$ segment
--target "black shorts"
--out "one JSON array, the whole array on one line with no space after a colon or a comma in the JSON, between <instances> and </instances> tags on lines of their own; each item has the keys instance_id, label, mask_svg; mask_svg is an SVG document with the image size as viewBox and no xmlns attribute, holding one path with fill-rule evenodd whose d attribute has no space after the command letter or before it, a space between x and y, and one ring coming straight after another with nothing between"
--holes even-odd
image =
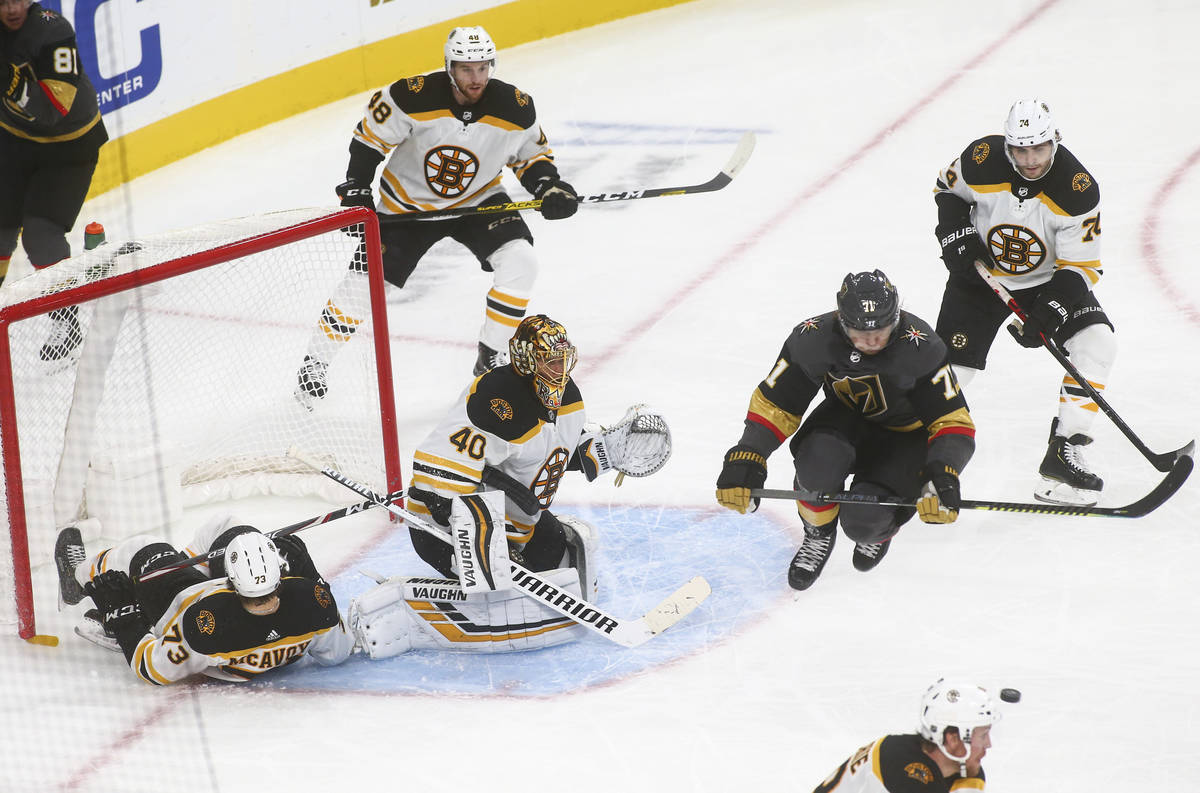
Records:
<instances>
[{"instance_id":1,"label":"black shorts","mask_svg":"<svg viewBox=\"0 0 1200 793\"><path fill-rule=\"evenodd\" d=\"M73 227L91 184L98 160L98 147L89 141L73 141L61 143L35 143L0 132L0 228L21 228L25 217L47 218L67 231Z\"/></svg>"},{"instance_id":2,"label":"black shorts","mask_svg":"<svg viewBox=\"0 0 1200 793\"><path fill-rule=\"evenodd\" d=\"M155 542L143 547L134 554L130 563L130 572L136 582L135 593L144 615L151 624L157 623L179 592L193 585L207 580L207 576L193 565L143 582L137 580L142 573L161 567L185 561L189 558L165 542Z\"/></svg>"},{"instance_id":3,"label":"black shorts","mask_svg":"<svg viewBox=\"0 0 1200 793\"><path fill-rule=\"evenodd\" d=\"M950 363L982 370L986 368L987 355L1001 325L1014 315L983 280L975 274L960 275L953 273L948 278L935 330L946 344ZM1084 298L1071 307L1071 315L1053 335L1054 340L1060 345L1084 328L1098 323L1114 327L1096 298L1094 291L1089 290ZM1011 293L1019 306L1031 305L1041 287L1015 291Z\"/></svg>"},{"instance_id":4,"label":"black shorts","mask_svg":"<svg viewBox=\"0 0 1200 793\"><path fill-rule=\"evenodd\" d=\"M924 481L923 473L927 444L927 434L924 428L903 432L889 429L869 421L835 400L825 399L808 417L790 442L799 482L821 482L820 489L841 490L847 476L854 475L854 482L871 482L902 498L917 498ZM838 460L845 460L844 470L833 468ZM802 453L799 446L810 438ZM847 455L847 446L854 451Z\"/></svg>"},{"instance_id":5,"label":"black shorts","mask_svg":"<svg viewBox=\"0 0 1200 793\"><path fill-rule=\"evenodd\" d=\"M476 257L484 271L490 272L492 268L487 259L499 248L510 241L523 239L533 244L532 233L519 213L514 211L494 214L470 215L440 220L389 222L381 223L381 234L385 279L396 287L403 287L421 259L435 243L449 236L469 249ZM485 205L509 203L512 199L503 192L488 199ZM387 215L381 215L381 220L386 220Z\"/></svg>"}]
</instances>

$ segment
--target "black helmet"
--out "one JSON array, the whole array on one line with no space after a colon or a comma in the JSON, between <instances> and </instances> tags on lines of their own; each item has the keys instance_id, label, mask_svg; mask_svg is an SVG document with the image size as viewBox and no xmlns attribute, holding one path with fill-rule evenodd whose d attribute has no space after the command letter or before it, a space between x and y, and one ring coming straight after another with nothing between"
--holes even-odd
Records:
<instances>
[{"instance_id":1,"label":"black helmet","mask_svg":"<svg viewBox=\"0 0 1200 793\"><path fill-rule=\"evenodd\" d=\"M848 273L845 277L837 296L839 320L844 328L868 331L888 328L898 321L900 312L898 292L885 274L877 269L872 272Z\"/></svg>"}]
</instances>

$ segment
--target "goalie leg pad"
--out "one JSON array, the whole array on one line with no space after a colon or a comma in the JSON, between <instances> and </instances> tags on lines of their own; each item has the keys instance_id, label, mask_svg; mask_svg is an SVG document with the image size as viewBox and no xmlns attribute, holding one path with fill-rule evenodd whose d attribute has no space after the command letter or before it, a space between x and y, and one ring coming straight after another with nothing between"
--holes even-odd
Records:
<instances>
[{"instance_id":1,"label":"goalie leg pad","mask_svg":"<svg viewBox=\"0 0 1200 793\"><path fill-rule=\"evenodd\" d=\"M576 623L517 591L489 592L479 595L467 595L455 580L397 577L380 584L352 602L348 611L350 626L358 644L373 659L390 657L411 649L426 649L489 653L523 651L552 646L578 639L585 630ZM562 568L542 573L543 577L575 595L580 595L578 573L574 568Z\"/></svg>"},{"instance_id":2,"label":"goalie leg pad","mask_svg":"<svg viewBox=\"0 0 1200 793\"><path fill-rule=\"evenodd\" d=\"M469 594L512 588L504 515L505 495L501 490L455 497L451 507L450 525L455 564L463 590Z\"/></svg>"}]
</instances>

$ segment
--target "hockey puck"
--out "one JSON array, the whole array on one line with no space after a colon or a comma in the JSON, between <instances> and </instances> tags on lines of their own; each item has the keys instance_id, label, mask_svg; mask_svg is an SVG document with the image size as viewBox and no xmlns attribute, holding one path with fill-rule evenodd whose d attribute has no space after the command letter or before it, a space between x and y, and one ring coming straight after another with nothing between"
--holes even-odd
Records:
<instances>
[{"instance_id":1,"label":"hockey puck","mask_svg":"<svg viewBox=\"0 0 1200 793\"><path fill-rule=\"evenodd\" d=\"M1021 693L1018 689L1012 688L1002 688L999 693L1000 699L1005 702L1016 703L1021 700Z\"/></svg>"}]
</instances>

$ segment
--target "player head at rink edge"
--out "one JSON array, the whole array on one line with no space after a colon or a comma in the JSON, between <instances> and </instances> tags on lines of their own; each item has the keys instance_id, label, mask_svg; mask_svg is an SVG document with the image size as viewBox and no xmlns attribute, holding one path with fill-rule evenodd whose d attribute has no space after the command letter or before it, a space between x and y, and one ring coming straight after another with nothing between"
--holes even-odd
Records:
<instances>
[{"instance_id":1,"label":"player head at rink edge","mask_svg":"<svg viewBox=\"0 0 1200 793\"><path fill-rule=\"evenodd\" d=\"M869 355L878 353L888 346L895 337L900 311L900 303L897 289L881 270L877 269L871 272L848 273L845 277L837 295L837 304L839 325L849 340L859 352Z\"/></svg>"},{"instance_id":2,"label":"player head at rink edge","mask_svg":"<svg viewBox=\"0 0 1200 793\"><path fill-rule=\"evenodd\" d=\"M495 71L496 49L494 42L482 26L455 27L450 33L444 46L444 58L445 68L459 103L467 105L477 102Z\"/></svg>"},{"instance_id":3,"label":"player head at rink edge","mask_svg":"<svg viewBox=\"0 0 1200 793\"><path fill-rule=\"evenodd\" d=\"M974 776L978 774L984 756L991 745L990 728L1000 717L996 702L987 691L978 685L956 680L947 680L943 678L931 685L922 698L919 719L919 734L951 762L958 765L962 776Z\"/></svg>"}]
</instances>

